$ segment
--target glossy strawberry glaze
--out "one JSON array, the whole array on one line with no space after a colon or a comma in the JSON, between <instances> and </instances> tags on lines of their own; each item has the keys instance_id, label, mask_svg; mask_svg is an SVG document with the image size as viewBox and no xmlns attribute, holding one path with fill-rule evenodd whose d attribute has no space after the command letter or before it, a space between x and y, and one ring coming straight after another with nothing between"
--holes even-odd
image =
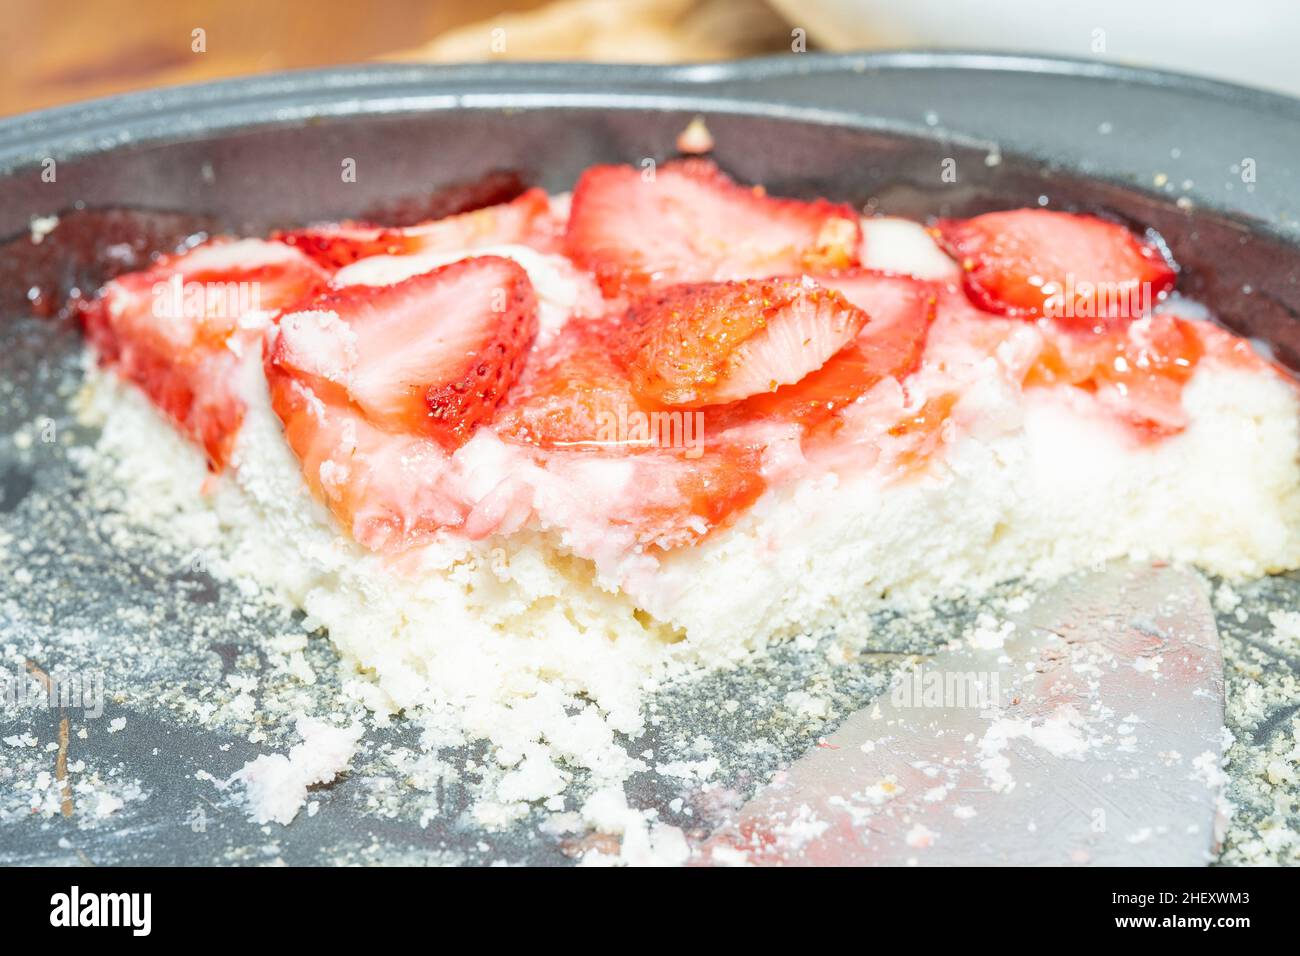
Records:
<instances>
[{"instance_id":1,"label":"glossy strawberry glaze","mask_svg":"<svg viewBox=\"0 0 1300 956\"><path fill-rule=\"evenodd\" d=\"M1136 446L1169 439L1187 426L1181 389L1206 360L1257 370L1269 369L1247 343L1204 321L1183 320L1167 311L1095 330L1047 319L1010 318L980 310L963 294L958 273L951 281L925 280L848 267L815 276L870 316L855 340L801 380L724 405L672 409L637 397L627 366L626 289L616 284L563 258L555 238L564 228L561 207L538 217L533 195L524 204L446 229L426 229L415 241L428 254L432 236L472 234L468 250L505 241L534 251L583 287L582 304L546 321L507 395L460 447L368 418L361 407L273 360L281 330L261 319L218 326L200 321L171 342L130 296L178 266L168 259L151 272L118 280L87 314L87 325L101 358L137 384L191 437L203 445L216 469L228 463L244 409L233 380L242 357L266 332L270 399L312 490L364 547L396 554L442 534L477 539L533 527L557 532L574 551L664 550L691 544L726 526L771 489L826 471L874 473L885 483L912 479L928 471L966 426L963 399L989 376L1014 389L1069 389L1094 399L1095 411L1131 436ZM405 252L405 238L352 232L294 236L293 245L313 254L291 259L311 294L320 291L319 263L353 262L359 254ZM608 299L591 293L597 284L614 291Z\"/></svg>"}]
</instances>

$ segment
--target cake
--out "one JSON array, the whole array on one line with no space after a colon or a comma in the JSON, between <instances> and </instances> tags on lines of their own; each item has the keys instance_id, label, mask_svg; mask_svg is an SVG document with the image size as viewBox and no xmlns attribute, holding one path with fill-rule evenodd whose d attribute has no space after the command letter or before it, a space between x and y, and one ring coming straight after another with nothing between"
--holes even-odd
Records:
<instances>
[{"instance_id":1,"label":"cake","mask_svg":"<svg viewBox=\"0 0 1300 956\"><path fill-rule=\"evenodd\" d=\"M564 197L531 189L508 203L405 228L344 221L258 238L215 238L110 282L82 309L92 357L83 404L139 501L221 554L222 566L324 625L375 709L455 711L458 727L493 741L522 801L556 793L556 766L572 762L616 780L629 764L614 735L638 730L642 692L667 674L736 664L768 643L804 633L864 634L881 607L914 608L1013 578L1046 579L1119 557L1189 563L1231 579L1300 567L1300 418L1295 385L1260 352L1173 291L1178 269L1158 244L1100 216L1023 208L928 224L862 215L843 203L778 198L732 181L707 159L687 159L652 168L593 166Z\"/></svg>"}]
</instances>

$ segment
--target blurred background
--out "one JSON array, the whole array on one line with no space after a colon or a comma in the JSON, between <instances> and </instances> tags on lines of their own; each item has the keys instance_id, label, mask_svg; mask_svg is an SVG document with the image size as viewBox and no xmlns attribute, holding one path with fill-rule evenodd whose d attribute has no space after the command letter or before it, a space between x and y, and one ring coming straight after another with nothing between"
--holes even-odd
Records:
<instances>
[{"instance_id":1,"label":"blurred background","mask_svg":"<svg viewBox=\"0 0 1300 956\"><path fill-rule=\"evenodd\" d=\"M621 62L684 62L823 49L956 48L1042 52L1175 69L1300 94L1300 59L1292 51L1300 36L1300 0L1058 0L1049 4L1033 0L271 0L0 0L0 55L4 58L0 113L12 113L129 90L279 70L378 60L444 62L544 59L576 59Z\"/></svg>"}]
</instances>

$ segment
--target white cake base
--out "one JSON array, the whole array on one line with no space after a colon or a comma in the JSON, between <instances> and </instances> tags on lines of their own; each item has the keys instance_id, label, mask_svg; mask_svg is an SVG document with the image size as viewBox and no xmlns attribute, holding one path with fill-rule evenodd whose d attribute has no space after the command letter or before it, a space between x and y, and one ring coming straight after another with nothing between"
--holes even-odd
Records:
<instances>
[{"instance_id":1,"label":"white cake base","mask_svg":"<svg viewBox=\"0 0 1300 956\"><path fill-rule=\"evenodd\" d=\"M218 572L252 582L324 625L345 660L365 676L367 704L376 709L446 711L467 734L491 739L504 766L517 768L502 782L508 799L542 800L563 785L555 760L592 768L598 778L620 779L632 760L614 742L613 732L639 729L643 689L673 669L727 664L775 639L832 628L846 634L866 633L871 613L888 604L910 607L1012 578L1051 578L1100 561L1127 556L1192 563L1232 579L1300 566L1300 416L1294 391L1280 380L1204 363L1183 394L1192 424L1179 436L1142 447L1070 389L1006 393L993 386L974 398L978 426L962 434L924 476L884 486L873 474L829 474L768 493L750 512L697 547L669 552L652 572L639 567L621 582L602 577L591 563L559 552L550 536L531 534L429 547L397 558L367 553L352 542L310 495L267 401L259 366L250 362L245 382L249 408L229 473L210 478L201 455L135 389L91 368L82 398L84 417L103 426L100 448L129 489L131 516L207 550Z\"/></svg>"}]
</instances>

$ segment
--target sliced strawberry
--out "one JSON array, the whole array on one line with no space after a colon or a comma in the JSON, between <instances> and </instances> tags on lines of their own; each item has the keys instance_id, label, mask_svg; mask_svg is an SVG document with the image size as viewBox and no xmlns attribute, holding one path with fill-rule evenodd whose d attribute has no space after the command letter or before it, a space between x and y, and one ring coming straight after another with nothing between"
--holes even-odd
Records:
<instances>
[{"instance_id":1,"label":"sliced strawberry","mask_svg":"<svg viewBox=\"0 0 1300 956\"><path fill-rule=\"evenodd\" d=\"M638 459L639 480L633 493L634 509L627 519L636 527L640 542L665 550L696 542L717 528L724 526L756 501L768 487L762 471L762 447L749 441L709 441L698 458L659 452Z\"/></svg>"},{"instance_id":2,"label":"sliced strawberry","mask_svg":"<svg viewBox=\"0 0 1300 956\"><path fill-rule=\"evenodd\" d=\"M1205 349L1195 322L1162 313L1102 334L1077 331L1061 325L1044 324L1044 346L1024 379L1027 386L1068 384L1095 394L1098 400L1149 439L1180 433L1188 422L1182 404L1182 389L1193 375Z\"/></svg>"},{"instance_id":3,"label":"sliced strawberry","mask_svg":"<svg viewBox=\"0 0 1300 956\"><path fill-rule=\"evenodd\" d=\"M853 343L796 383L706 412L710 434L720 434L729 427L763 421L791 422L811 427L826 421L885 377L904 377L918 365L934 309L936 291L931 284L908 277L861 271L825 280L868 313L868 320ZM502 437L547 448L608 448L609 421L627 421L635 413L652 414L667 407L634 393L629 372L615 357L621 348L617 338L627 331L607 322L579 322L568 325L556 341L534 360L495 426ZM635 446L620 451L638 451Z\"/></svg>"},{"instance_id":4,"label":"sliced strawberry","mask_svg":"<svg viewBox=\"0 0 1300 956\"><path fill-rule=\"evenodd\" d=\"M104 361L141 388L187 435L203 446L214 471L225 466L243 417L244 405L236 393L234 378L240 354L254 346L272 314L318 292L326 285L327 274L301 253L276 242L215 240L181 255L163 257L146 271L124 275L106 285L99 298L85 306L82 313L88 336Z\"/></svg>"},{"instance_id":5,"label":"sliced strawberry","mask_svg":"<svg viewBox=\"0 0 1300 956\"><path fill-rule=\"evenodd\" d=\"M866 323L851 344L830 358L822 367L794 383L780 387L773 392L754 396L735 406L738 415L748 419L771 419L796 422L810 428L827 421L885 377L903 378L917 367L924 349L926 334L935 313L936 289L929 283L908 277L859 270L821 280L867 314Z\"/></svg>"},{"instance_id":6,"label":"sliced strawberry","mask_svg":"<svg viewBox=\"0 0 1300 956\"><path fill-rule=\"evenodd\" d=\"M373 425L352 405L327 400L303 380L267 362L267 378L271 407L283 424L286 441L298 459L307 485L359 544L373 550L398 551L445 528L459 527L465 520L466 505L445 492L440 478L448 466L448 455L430 439L384 431ZM272 348L283 329L271 332Z\"/></svg>"},{"instance_id":7,"label":"sliced strawberry","mask_svg":"<svg viewBox=\"0 0 1300 956\"><path fill-rule=\"evenodd\" d=\"M551 207L546 192L535 188L528 190L512 201L408 227L386 227L350 222L279 233L276 238L303 251L327 268L336 269L374 255L405 255L428 251L468 250L490 245L518 243L548 246L552 243L547 231L547 218Z\"/></svg>"},{"instance_id":8,"label":"sliced strawberry","mask_svg":"<svg viewBox=\"0 0 1300 956\"><path fill-rule=\"evenodd\" d=\"M1176 274L1154 244L1140 240L1124 227L1090 216L1036 209L1021 209L992 213L965 220L940 220L935 227L936 238L963 268L965 289L972 302L982 309L999 314L1024 317L1046 316L1090 326L1137 318L1166 295L1175 283Z\"/></svg>"},{"instance_id":9,"label":"sliced strawberry","mask_svg":"<svg viewBox=\"0 0 1300 956\"><path fill-rule=\"evenodd\" d=\"M817 285L812 280L780 279L678 285L644 297L629 310L625 319L629 341L627 360L632 390L645 401L689 407L730 403L796 382L818 369L856 337L868 317L839 293Z\"/></svg>"},{"instance_id":10,"label":"sliced strawberry","mask_svg":"<svg viewBox=\"0 0 1300 956\"><path fill-rule=\"evenodd\" d=\"M511 260L491 255L462 260L384 287L352 286L323 294L283 317L267 362L268 376L284 374L302 381L324 401L354 403L372 424L384 429L431 437L448 450L455 450L480 425L491 419L516 377L537 330L537 300L525 271Z\"/></svg>"},{"instance_id":11,"label":"sliced strawberry","mask_svg":"<svg viewBox=\"0 0 1300 956\"><path fill-rule=\"evenodd\" d=\"M627 493L628 510L614 519L635 529L639 541L657 548L670 548L695 541L727 523L757 500L769 486L763 471L763 447L747 426L769 422L814 425L825 422L886 375L904 376L917 366L934 307L935 287L917 279L867 272L855 272L825 280L871 315L852 344L798 382L724 406L714 406L699 412L650 401L633 391L630 371L619 357L640 327L601 321L571 322L545 351L534 358L494 426L501 438L538 447L551 454L634 455L635 478ZM650 417L652 434L662 437L671 430L653 427L654 415L703 415L692 445L670 446L620 442L621 432L609 424L631 424L638 415ZM917 421L903 424L920 445L926 438L921 412Z\"/></svg>"},{"instance_id":12,"label":"sliced strawberry","mask_svg":"<svg viewBox=\"0 0 1300 956\"><path fill-rule=\"evenodd\" d=\"M102 294L115 330L137 342L147 340L176 352L193 348L222 345L246 317L266 316L319 291L327 283L327 274L299 252L270 241L216 239L183 254L162 257L148 270L124 275L107 284Z\"/></svg>"},{"instance_id":13,"label":"sliced strawberry","mask_svg":"<svg viewBox=\"0 0 1300 956\"><path fill-rule=\"evenodd\" d=\"M676 283L753 278L803 272L820 273L856 265L861 232L855 212L847 205L768 198L760 188L737 185L707 160L691 159L664 164L652 176L631 166L598 166L587 169L575 187L565 242L567 253L580 265L593 271L608 296Z\"/></svg>"},{"instance_id":14,"label":"sliced strawberry","mask_svg":"<svg viewBox=\"0 0 1300 956\"><path fill-rule=\"evenodd\" d=\"M650 411L650 407L633 393L626 370L614 358L619 345L618 327L607 321L572 320L542 355L538 355L522 378L508 408L503 411L495 428L503 439L542 447L616 451L640 451L639 447L621 441L617 422L626 421L632 413Z\"/></svg>"}]
</instances>

